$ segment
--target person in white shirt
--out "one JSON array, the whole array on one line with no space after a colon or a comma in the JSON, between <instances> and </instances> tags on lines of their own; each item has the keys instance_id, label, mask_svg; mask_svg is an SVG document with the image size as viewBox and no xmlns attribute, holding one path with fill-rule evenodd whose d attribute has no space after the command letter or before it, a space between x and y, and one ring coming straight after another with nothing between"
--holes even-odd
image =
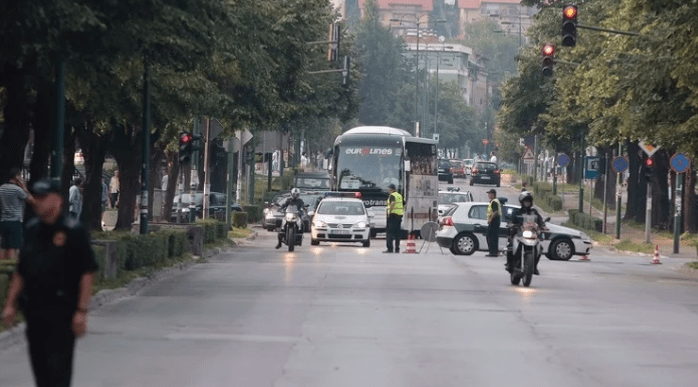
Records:
<instances>
[{"instance_id":1,"label":"person in white shirt","mask_svg":"<svg viewBox=\"0 0 698 387\"><path fill-rule=\"evenodd\" d=\"M306 152L303 152L301 158L301 169L306 170L308 165L308 158Z\"/></svg>"},{"instance_id":2,"label":"person in white shirt","mask_svg":"<svg viewBox=\"0 0 698 387\"><path fill-rule=\"evenodd\" d=\"M490 162L497 163L497 158L494 153L495 152L491 152Z\"/></svg>"}]
</instances>

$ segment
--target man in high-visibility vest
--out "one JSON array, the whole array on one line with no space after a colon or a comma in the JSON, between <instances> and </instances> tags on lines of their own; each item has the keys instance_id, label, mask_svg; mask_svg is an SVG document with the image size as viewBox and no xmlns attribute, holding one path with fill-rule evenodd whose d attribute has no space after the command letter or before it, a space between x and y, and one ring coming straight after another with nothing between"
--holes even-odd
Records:
<instances>
[{"instance_id":1,"label":"man in high-visibility vest","mask_svg":"<svg viewBox=\"0 0 698 387\"><path fill-rule=\"evenodd\" d=\"M499 232L501 221L500 212L501 214L501 204L496 197L497 194L495 189L492 189L487 192L490 200L487 210L487 215L488 227L486 236L489 250L488 257L498 257L498 244Z\"/></svg>"},{"instance_id":2,"label":"man in high-visibility vest","mask_svg":"<svg viewBox=\"0 0 698 387\"><path fill-rule=\"evenodd\" d=\"M400 247L401 222L404 214L403 205L403 197L396 191L396 187L394 184L390 184L388 188L389 194L386 210L387 219L386 230L386 236L387 250L383 253L399 253ZM393 246L393 240L394 242L394 249Z\"/></svg>"}]
</instances>

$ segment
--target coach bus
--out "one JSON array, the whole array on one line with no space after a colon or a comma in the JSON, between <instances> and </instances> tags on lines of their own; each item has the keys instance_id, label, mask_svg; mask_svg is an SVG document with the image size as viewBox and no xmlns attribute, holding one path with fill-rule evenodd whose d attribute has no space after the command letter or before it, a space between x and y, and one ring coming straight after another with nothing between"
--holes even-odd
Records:
<instances>
[{"instance_id":1,"label":"coach bus","mask_svg":"<svg viewBox=\"0 0 698 387\"><path fill-rule=\"evenodd\" d=\"M364 203L372 208L375 216L373 221L372 236L379 232L385 232L386 224L386 206L388 195L388 186L393 183L405 201L404 213L402 225L403 234L413 233L418 235L423 223L437 220L438 186L437 163L438 159L436 141L430 139L414 137L407 131L390 127L374 126L364 126L351 129L336 138L329 167L331 178L331 191L359 192Z\"/></svg>"}]
</instances>

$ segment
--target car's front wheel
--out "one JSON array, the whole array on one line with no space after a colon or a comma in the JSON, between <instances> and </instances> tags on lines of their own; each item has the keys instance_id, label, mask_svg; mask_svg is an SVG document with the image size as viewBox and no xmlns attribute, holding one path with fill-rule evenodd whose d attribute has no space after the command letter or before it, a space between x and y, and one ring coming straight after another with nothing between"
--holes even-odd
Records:
<instances>
[{"instance_id":1,"label":"car's front wheel","mask_svg":"<svg viewBox=\"0 0 698 387\"><path fill-rule=\"evenodd\" d=\"M549 249L549 253L550 259L555 260L559 260L566 261L571 259L574 254L574 245L572 241L568 239L557 239L550 245Z\"/></svg>"},{"instance_id":2,"label":"car's front wheel","mask_svg":"<svg viewBox=\"0 0 698 387\"><path fill-rule=\"evenodd\" d=\"M453 243L452 250L458 255L472 255L477 249L477 240L472 234L466 233L462 233L454 238Z\"/></svg>"}]
</instances>

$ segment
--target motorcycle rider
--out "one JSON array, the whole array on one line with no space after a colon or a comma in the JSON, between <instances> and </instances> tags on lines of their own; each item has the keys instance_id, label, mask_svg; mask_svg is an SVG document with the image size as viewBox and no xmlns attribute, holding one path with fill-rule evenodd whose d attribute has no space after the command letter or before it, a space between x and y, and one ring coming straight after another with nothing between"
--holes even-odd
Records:
<instances>
[{"instance_id":1,"label":"motorcycle rider","mask_svg":"<svg viewBox=\"0 0 698 387\"><path fill-rule=\"evenodd\" d=\"M506 270L511 273L516 260L516 251L513 251L513 239L516 235L523 224L523 215L532 215L536 217L536 222L540 231L546 230L545 223L543 219L536 209L533 206L533 196L531 192L525 191L520 194L518 199L521 207L513 212L511 216L512 220L510 225L514 226L509 228ZM540 274L537 267L541 256L537 256L535 261L534 272L535 276Z\"/></svg>"},{"instance_id":2,"label":"motorcycle rider","mask_svg":"<svg viewBox=\"0 0 698 387\"><path fill-rule=\"evenodd\" d=\"M300 190L297 188L293 188L291 191L291 197L286 199L286 200L281 206L280 211L283 215L287 207L290 206L296 206L298 209L298 214L302 219L302 215L305 208L305 205L302 199L300 199ZM282 232L278 232L278 242L275 248L278 249L282 246L282 240L283 236ZM303 227L301 227L301 235L303 232Z\"/></svg>"}]
</instances>

